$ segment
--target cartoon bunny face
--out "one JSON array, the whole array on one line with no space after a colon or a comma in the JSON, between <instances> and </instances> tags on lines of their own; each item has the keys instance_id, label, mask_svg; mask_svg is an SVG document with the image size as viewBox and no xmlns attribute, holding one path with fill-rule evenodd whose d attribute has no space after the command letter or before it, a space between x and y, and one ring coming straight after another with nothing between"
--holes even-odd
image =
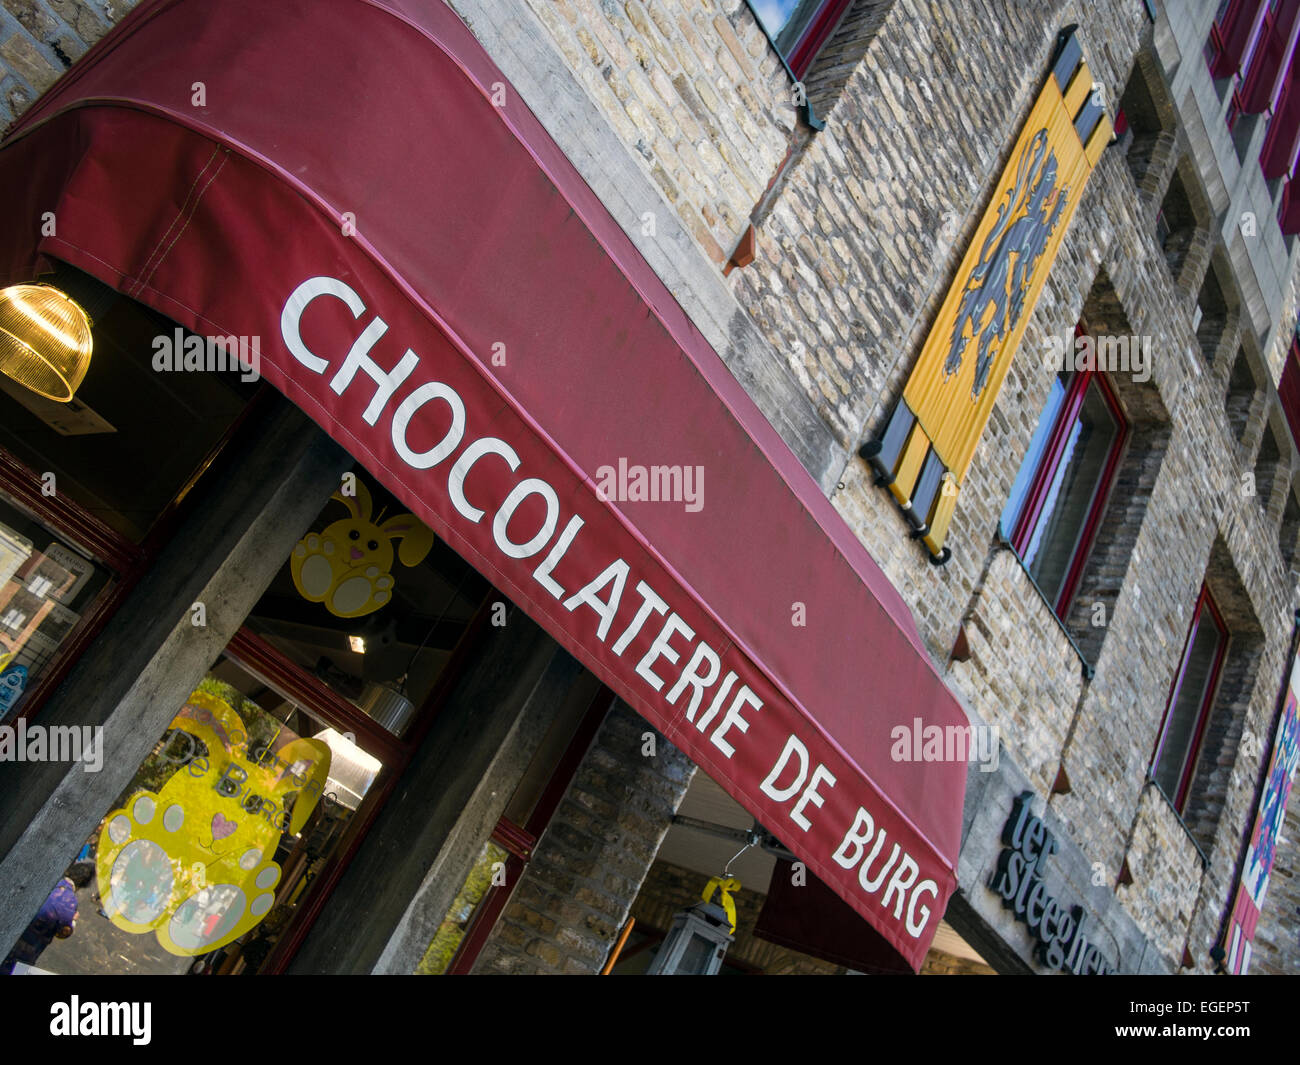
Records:
<instances>
[{"instance_id":1,"label":"cartoon bunny face","mask_svg":"<svg viewBox=\"0 0 1300 1065\"><path fill-rule=\"evenodd\" d=\"M368 521L363 521L357 518L347 518L331 523L321 535L332 540L343 549L342 563L352 569L362 569L374 565L382 572L389 572L392 568L395 552L390 538Z\"/></svg>"},{"instance_id":2,"label":"cartoon bunny face","mask_svg":"<svg viewBox=\"0 0 1300 1065\"><path fill-rule=\"evenodd\" d=\"M396 556L407 567L420 564L433 546L433 533L412 514L401 514L379 524L371 520L373 505L369 490L357 479L354 496L336 492L331 498L344 503L351 515L327 526L321 533L309 533L295 547L290 561L291 576L300 594L309 601L323 603L330 612L340 617L359 617L379 609L391 600L394 581L390 571L394 561L393 540L401 541Z\"/></svg>"},{"instance_id":3,"label":"cartoon bunny face","mask_svg":"<svg viewBox=\"0 0 1300 1065\"><path fill-rule=\"evenodd\" d=\"M228 704L204 691L195 691L172 723L172 734L189 741L189 753L177 760L182 764L157 793L142 789L106 818L97 853L99 890L105 911L116 926L133 933L154 932L160 944L171 953L184 956L203 954L234 940L260 922L273 906L281 870L273 859L283 831L299 832L323 793L331 758L330 748L319 740L296 738L273 753L248 749L241 721ZM194 757L194 738L203 741L209 755ZM295 794L290 815L288 798Z\"/></svg>"}]
</instances>

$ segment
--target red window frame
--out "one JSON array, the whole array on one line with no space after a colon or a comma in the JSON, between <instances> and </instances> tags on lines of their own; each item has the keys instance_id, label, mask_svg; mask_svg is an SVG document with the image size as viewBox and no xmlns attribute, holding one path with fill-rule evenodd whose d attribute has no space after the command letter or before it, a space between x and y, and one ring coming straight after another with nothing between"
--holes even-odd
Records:
<instances>
[{"instance_id":1,"label":"red window frame","mask_svg":"<svg viewBox=\"0 0 1300 1065\"><path fill-rule=\"evenodd\" d=\"M792 50L787 60L793 72L801 79L805 76L814 59L830 38L853 0L825 0L821 8Z\"/></svg>"},{"instance_id":2,"label":"red window frame","mask_svg":"<svg viewBox=\"0 0 1300 1065\"><path fill-rule=\"evenodd\" d=\"M1094 369L1077 371L1071 376L1063 403L1014 528L1010 533L1010 541L1017 554L1023 558L1039 521L1052 483L1063 457L1070 432L1078 418L1089 388L1095 382L1120 431L1111 446L1102 475L1094 489L1083 527L1057 601L1051 604L1058 618L1065 618L1072 604L1110 496L1119 462L1130 432L1129 423L1105 374ZM1076 336L1082 333L1083 329L1076 329Z\"/></svg>"},{"instance_id":3,"label":"red window frame","mask_svg":"<svg viewBox=\"0 0 1300 1065\"><path fill-rule=\"evenodd\" d=\"M1169 729L1171 714L1178 700L1199 626L1207 615L1219 634L1219 640L1201 704L1187 757L1180 770L1178 787L1174 796L1166 796L1179 814L1183 813L1200 754L1206 728L1218 694L1219 684L1230 640L1230 633L1216 604L1203 583L1200 590L1184 646L1178 670L1171 685L1165 711L1150 763L1149 775L1153 782Z\"/></svg>"},{"instance_id":4,"label":"red window frame","mask_svg":"<svg viewBox=\"0 0 1300 1065\"><path fill-rule=\"evenodd\" d=\"M1216 78L1230 77L1248 67L1271 6L1268 0L1231 0L1211 28L1208 44L1212 58L1209 64L1212 76Z\"/></svg>"},{"instance_id":5,"label":"red window frame","mask_svg":"<svg viewBox=\"0 0 1300 1065\"><path fill-rule=\"evenodd\" d=\"M751 5L751 12L769 38L773 48L777 50L797 79L802 79L810 68L815 57L836 29L853 0L822 0L821 6L788 53L782 54L776 45L776 37L766 26Z\"/></svg>"},{"instance_id":6,"label":"red window frame","mask_svg":"<svg viewBox=\"0 0 1300 1065\"><path fill-rule=\"evenodd\" d=\"M1234 91L1231 98L1230 106L1226 114L1225 119L1226 124L1229 131L1234 131L1244 112L1244 104L1239 92Z\"/></svg>"}]
</instances>

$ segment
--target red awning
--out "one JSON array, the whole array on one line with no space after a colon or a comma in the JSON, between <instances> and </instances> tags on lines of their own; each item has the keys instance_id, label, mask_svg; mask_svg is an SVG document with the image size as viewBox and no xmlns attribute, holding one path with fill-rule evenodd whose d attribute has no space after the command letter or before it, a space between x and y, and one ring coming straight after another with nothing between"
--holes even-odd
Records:
<instances>
[{"instance_id":1,"label":"red awning","mask_svg":"<svg viewBox=\"0 0 1300 1065\"><path fill-rule=\"evenodd\" d=\"M729 791L917 967L955 885L966 765L891 761L893 729L965 727L967 720L929 661L905 604L821 492L465 27L444 5L410 0L146 0L27 113L0 149L0 281L30 280L51 257L66 261L203 335L260 336L262 372L456 549ZM674 503L604 498L620 466L702 470L702 494Z\"/></svg>"}]
</instances>

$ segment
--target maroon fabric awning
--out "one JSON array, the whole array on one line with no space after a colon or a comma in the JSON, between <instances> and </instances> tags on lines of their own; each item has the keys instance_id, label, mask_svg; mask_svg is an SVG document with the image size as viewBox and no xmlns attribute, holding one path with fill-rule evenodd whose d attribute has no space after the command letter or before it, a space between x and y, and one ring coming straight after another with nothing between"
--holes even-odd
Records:
<instances>
[{"instance_id":1,"label":"maroon fabric awning","mask_svg":"<svg viewBox=\"0 0 1300 1065\"><path fill-rule=\"evenodd\" d=\"M876 928L914 968L924 956L955 882L966 765L890 761L892 728L966 726L966 718L928 659L906 605L792 454L465 27L444 5L410 0L146 0L27 113L0 149L0 281L28 281L53 257L70 263L203 335L261 337L261 371L456 549L729 791ZM702 468L703 499L653 502L604 497L619 466Z\"/></svg>"}]
</instances>

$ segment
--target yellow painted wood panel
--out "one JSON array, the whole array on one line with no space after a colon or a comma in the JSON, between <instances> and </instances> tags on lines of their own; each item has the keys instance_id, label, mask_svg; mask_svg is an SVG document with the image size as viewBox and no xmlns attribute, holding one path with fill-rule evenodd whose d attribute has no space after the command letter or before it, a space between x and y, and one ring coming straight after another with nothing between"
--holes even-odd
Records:
<instances>
[{"instance_id":1,"label":"yellow painted wood panel","mask_svg":"<svg viewBox=\"0 0 1300 1065\"><path fill-rule=\"evenodd\" d=\"M948 494L941 491L935 505L933 518L928 532L922 539L925 544L932 554L938 556L942 549L944 539L955 509L958 493L954 491Z\"/></svg>"},{"instance_id":2,"label":"yellow painted wood panel","mask_svg":"<svg viewBox=\"0 0 1300 1065\"><path fill-rule=\"evenodd\" d=\"M1091 169L1055 80L1049 77L1025 124L998 183L997 190L973 238L904 391L904 397L947 468L960 484L968 467L1014 353L1020 341ZM1027 256L1025 240L1036 237L1042 245L1031 270L1019 260ZM981 346L984 353L983 382L976 395L975 384ZM1055 217L1055 222L1045 240L1040 222ZM1049 182L1050 159L1055 159L1055 180ZM1017 227L1033 211L1033 220Z\"/></svg>"},{"instance_id":3,"label":"yellow painted wood panel","mask_svg":"<svg viewBox=\"0 0 1300 1065\"><path fill-rule=\"evenodd\" d=\"M1090 168L1095 167L1103 151L1109 144L1114 133L1112 120L1107 115L1103 115L1085 147L1085 155Z\"/></svg>"}]
</instances>

